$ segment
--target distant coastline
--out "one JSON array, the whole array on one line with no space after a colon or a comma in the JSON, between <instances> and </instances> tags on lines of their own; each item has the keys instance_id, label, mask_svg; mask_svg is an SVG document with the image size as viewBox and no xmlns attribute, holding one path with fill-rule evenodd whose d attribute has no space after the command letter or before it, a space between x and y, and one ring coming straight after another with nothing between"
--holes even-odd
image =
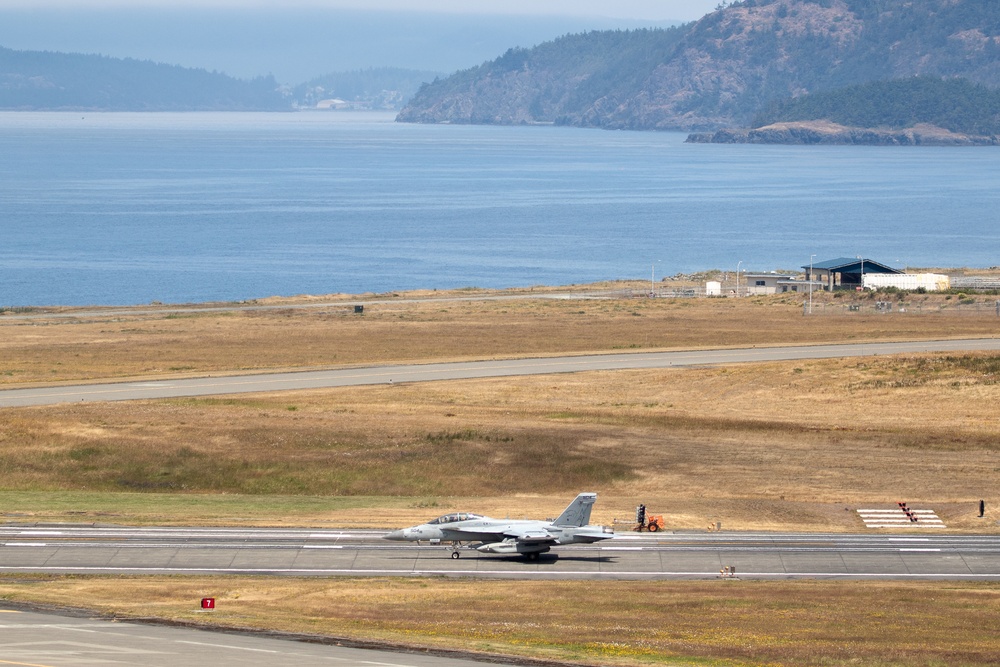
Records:
<instances>
[{"instance_id":1,"label":"distant coastline","mask_svg":"<svg viewBox=\"0 0 1000 667\"><path fill-rule=\"evenodd\" d=\"M799 121L777 123L754 129L723 129L711 132L689 134L686 143L747 144L811 145L916 146L1000 146L1000 137L993 135L972 135L957 133L932 125L922 124L902 130L873 128L848 127L828 121Z\"/></svg>"}]
</instances>

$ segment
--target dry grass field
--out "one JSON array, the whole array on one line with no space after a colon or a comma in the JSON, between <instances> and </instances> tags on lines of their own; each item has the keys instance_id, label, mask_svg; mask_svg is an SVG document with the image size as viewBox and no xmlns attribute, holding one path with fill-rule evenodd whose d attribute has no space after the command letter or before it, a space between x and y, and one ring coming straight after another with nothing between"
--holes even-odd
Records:
<instances>
[{"instance_id":1,"label":"dry grass field","mask_svg":"<svg viewBox=\"0 0 1000 667\"><path fill-rule=\"evenodd\" d=\"M1000 358L973 354L815 361L511 378L174 400L84 404L6 410L0 429L0 499L8 516L36 519L82 519L148 523L266 523L360 526L404 525L455 508L509 515L549 515L583 488L601 493L595 516L603 522L627 518L638 501L666 516L670 528L702 528L714 520L734 529L855 530L861 525L853 509L865 503L931 505L952 529L993 530L997 522L976 519L977 500L989 497L1000 479L996 458L1000 432ZM398 361L598 351L806 342L994 335L1000 326L997 316L919 315L803 317L800 295L740 299L552 298L491 299L499 295L450 294L437 301L404 298L366 308L364 316L330 306L196 313L133 311L0 321L3 371L9 384L36 383L46 376L69 380ZM945 299L940 295L911 295L909 299Z\"/></svg>"},{"instance_id":2,"label":"dry grass field","mask_svg":"<svg viewBox=\"0 0 1000 667\"><path fill-rule=\"evenodd\" d=\"M118 309L67 309L0 315L0 385L67 382L104 378L200 375L216 372L317 368L409 361L492 358L590 352L957 337L993 336L998 332L998 319L989 308L980 316L855 314L848 317L803 317L802 295L726 299L570 298L512 298L532 295L516 292L387 295L366 306L363 315L354 315L351 299L300 299L275 310L182 310L154 308ZM911 311L946 303L949 296L924 294L905 297ZM579 287L577 292L621 294L630 284ZM816 295L816 311L826 301L842 305L844 298ZM997 297L977 297L984 303Z\"/></svg>"},{"instance_id":3,"label":"dry grass field","mask_svg":"<svg viewBox=\"0 0 1000 667\"><path fill-rule=\"evenodd\" d=\"M1000 359L993 355L805 361L712 368L611 372L305 391L266 395L70 405L9 410L0 432L0 465L7 511L36 518L83 518L137 522L272 522L357 526L403 525L457 508L516 515L549 515L584 488L600 492L595 518L607 522L628 516L638 501L665 515L670 528L700 528L715 520L732 529L857 530L861 525L853 508L905 499L915 507L931 505L952 529L993 530L997 523L975 518L976 503L999 487ZM192 494L234 494L247 500L243 505L184 502ZM276 498L302 498L301 503L276 503Z\"/></svg>"},{"instance_id":4,"label":"dry grass field","mask_svg":"<svg viewBox=\"0 0 1000 667\"><path fill-rule=\"evenodd\" d=\"M911 507L934 509L953 532L997 532L1000 518L1000 354L950 354L790 362L391 385L224 397L3 409L0 415L0 521L396 527L458 509L503 516L552 516L582 489L599 492L594 521L628 519L639 502L665 517L668 529L699 529L720 520L725 530L863 531L854 508L906 500ZM609 664L788 665L997 665L998 587L967 584L497 582L226 579L90 579L19 577L0 579L0 597L92 606L132 614L190 618L193 601L210 592L225 603L212 622ZM803 317L802 296L732 299L501 299L466 293L425 300L389 296L355 315L348 299L266 310L33 313L26 320L0 314L0 383L10 386L124 377L135 378L395 362L612 351L998 335L1000 320L994 315L899 314ZM915 295L904 298L931 304L944 296ZM979 498L987 499L987 519L976 518Z\"/></svg>"},{"instance_id":5,"label":"dry grass field","mask_svg":"<svg viewBox=\"0 0 1000 667\"><path fill-rule=\"evenodd\" d=\"M996 629L1000 624L1000 587L994 584L869 582L849 584L807 581L762 583L725 580L702 582L645 582L461 581L441 579L305 579L130 577L76 577L0 576L0 596L58 605L83 600L93 609L115 618L155 617L196 624L308 634L378 644L501 654L557 661L561 664L712 666L716 667L876 665L882 667L986 666L1000 663ZM197 613L198 600L206 595L217 598L217 610L211 614Z\"/></svg>"}]
</instances>

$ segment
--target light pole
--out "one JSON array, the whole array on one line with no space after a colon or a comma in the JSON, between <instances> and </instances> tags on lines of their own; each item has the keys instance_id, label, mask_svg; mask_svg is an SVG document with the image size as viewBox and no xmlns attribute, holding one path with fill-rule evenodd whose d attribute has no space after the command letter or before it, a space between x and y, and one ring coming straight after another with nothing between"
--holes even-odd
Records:
<instances>
[{"instance_id":1,"label":"light pole","mask_svg":"<svg viewBox=\"0 0 1000 667\"><path fill-rule=\"evenodd\" d=\"M739 285L740 267L742 263L742 259L738 263L736 273L736 296L738 299L740 295L739 292Z\"/></svg>"},{"instance_id":2,"label":"light pole","mask_svg":"<svg viewBox=\"0 0 1000 667\"><path fill-rule=\"evenodd\" d=\"M860 268L860 286L862 292L864 289L864 260L862 256L858 254L857 258L861 261Z\"/></svg>"},{"instance_id":3,"label":"light pole","mask_svg":"<svg viewBox=\"0 0 1000 667\"><path fill-rule=\"evenodd\" d=\"M812 254L810 257L809 276L808 275L809 285L809 314L812 315L812 308L813 276L813 261L816 255Z\"/></svg>"},{"instance_id":4,"label":"light pole","mask_svg":"<svg viewBox=\"0 0 1000 667\"><path fill-rule=\"evenodd\" d=\"M655 296L655 264L660 262L662 260L657 260L652 263L651 270L651 285L650 296Z\"/></svg>"}]
</instances>

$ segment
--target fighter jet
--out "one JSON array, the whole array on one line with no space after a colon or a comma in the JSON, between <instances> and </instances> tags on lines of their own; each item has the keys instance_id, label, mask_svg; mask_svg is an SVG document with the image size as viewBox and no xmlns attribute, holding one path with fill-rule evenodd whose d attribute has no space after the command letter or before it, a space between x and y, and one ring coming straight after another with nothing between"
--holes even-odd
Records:
<instances>
[{"instance_id":1,"label":"fighter jet","mask_svg":"<svg viewBox=\"0 0 1000 667\"><path fill-rule=\"evenodd\" d=\"M451 558L460 558L459 548L465 543L483 553L502 554L520 554L533 561L554 546L581 543L591 543L615 537L613 531L607 527L588 525L593 505L597 498L597 493L580 493L555 521L529 520L502 520L465 512L446 514L427 523L391 532L383 537L388 540L403 541L428 541L432 543L449 542L453 545Z\"/></svg>"}]
</instances>

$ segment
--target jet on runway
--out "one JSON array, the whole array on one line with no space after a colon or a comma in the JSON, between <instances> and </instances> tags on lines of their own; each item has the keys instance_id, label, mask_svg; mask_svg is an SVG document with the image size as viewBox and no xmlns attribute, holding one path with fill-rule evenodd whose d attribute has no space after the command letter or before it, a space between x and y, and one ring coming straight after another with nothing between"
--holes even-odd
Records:
<instances>
[{"instance_id":1,"label":"jet on runway","mask_svg":"<svg viewBox=\"0 0 1000 667\"><path fill-rule=\"evenodd\" d=\"M540 554L549 551L552 546L582 543L591 543L615 537L613 531L607 527L589 525L592 507L597 497L597 493L580 493L555 521L529 520L502 520L471 513L452 513L437 518L427 523L391 532L384 537L389 540L408 541L450 542L453 546L452 558L460 558L459 546L467 542L480 552L498 554L521 554L530 559L537 559Z\"/></svg>"}]
</instances>

